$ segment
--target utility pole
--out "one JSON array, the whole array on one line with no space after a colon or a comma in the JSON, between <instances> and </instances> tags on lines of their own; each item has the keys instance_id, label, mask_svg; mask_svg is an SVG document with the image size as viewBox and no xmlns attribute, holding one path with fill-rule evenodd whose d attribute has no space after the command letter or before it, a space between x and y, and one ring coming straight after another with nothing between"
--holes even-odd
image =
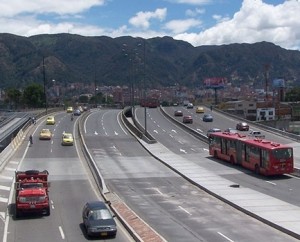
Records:
<instances>
[{"instance_id":1,"label":"utility pole","mask_svg":"<svg viewBox=\"0 0 300 242\"><path fill-rule=\"evenodd\" d=\"M146 41L144 38L143 43L144 44L143 47L144 47L143 50L144 63L143 64L143 71L144 87L144 100L146 100ZM145 137L147 134L147 121L146 112L147 114L146 109L146 104L144 107L144 117L145 121L144 119Z\"/></svg>"},{"instance_id":2,"label":"utility pole","mask_svg":"<svg viewBox=\"0 0 300 242\"><path fill-rule=\"evenodd\" d=\"M267 103L268 97L268 87L269 71L270 66L269 64L265 64L265 100Z\"/></svg>"},{"instance_id":3,"label":"utility pole","mask_svg":"<svg viewBox=\"0 0 300 242\"><path fill-rule=\"evenodd\" d=\"M45 70L44 55L43 57L43 79L44 89L45 103L46 114L47 114L48 108L47 94L46 89L46 79Z\"/></svg>"}]
</instances>

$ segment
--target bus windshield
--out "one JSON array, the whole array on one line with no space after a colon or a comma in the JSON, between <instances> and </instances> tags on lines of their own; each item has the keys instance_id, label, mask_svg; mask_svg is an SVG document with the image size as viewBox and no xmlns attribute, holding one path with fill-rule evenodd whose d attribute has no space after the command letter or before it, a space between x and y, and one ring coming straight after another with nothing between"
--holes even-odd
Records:
<instances>
[{"instance_id":1,"label":"bus windshield","mask_svg":"<svg viewBox=\"0 0 300 242\"><path fill-rule=\"evenodd\" d=\"M284 149L277 149L272 151L274 158L279 159L277 160L288 159L292 157L292 149L290 148L286 148Z\"/></svg>"}]
</instances>

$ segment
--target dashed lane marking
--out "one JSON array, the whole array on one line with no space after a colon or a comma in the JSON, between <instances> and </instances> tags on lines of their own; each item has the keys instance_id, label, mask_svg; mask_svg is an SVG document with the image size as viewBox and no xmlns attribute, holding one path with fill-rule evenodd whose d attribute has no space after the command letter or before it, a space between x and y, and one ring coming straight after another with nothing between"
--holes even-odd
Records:
<instances>
[{"instance_id":1,"label":"dashed lane marking","mask_svg":"<svg viewBox=\"0 0 300 242\"><path fill-rule=\"evenodd\" d=\"M0 190L3 190L10 191L10 187L8 186L6 186L0 185Z\"/></svg>"},{"instance_id":2,"label":"dashed lane marking","mask_svg":"<svg viewBox=\"0 0 300 242\"><path fill-rule=\"evenodd\" d=\"M15 168L5 167L4 169L8 171L15 171L17 169Z\"/></svg>"},{"instance_id":3,"label":"dashed lane marking","mask_svg":"<svg viewBox=\"0 0 300 242\"><path fill-rule=\"evenodd\" d=\"M11 180L14 178L12 176L8 176L0 175L0 179L4 179Z\"/></svg>"},{"instance_id":4,"label":"dashed lane marking","mask_svg":"<svg viewBox=\"0 0 300 242\"><path fill-rule=\"evenodd\" d=\"M8 203L8 198L6 198L0 197L0 202L7 203Z\"/></svg>"},{"instance_id":5,"label":"dashed lane marking","mask_svg":"<svg viewBox=\"0 0 300 242\"><path fill-rule=\"evenodd\" d=\"M0 212L0 216L2 221L5 221L5 212Z\"/></svg>"}]
</instances>

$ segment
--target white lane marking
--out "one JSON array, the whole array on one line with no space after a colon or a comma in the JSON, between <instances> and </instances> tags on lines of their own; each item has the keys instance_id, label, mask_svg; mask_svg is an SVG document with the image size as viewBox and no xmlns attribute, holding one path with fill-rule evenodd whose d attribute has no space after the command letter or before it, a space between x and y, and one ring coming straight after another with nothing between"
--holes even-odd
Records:
<instances>
[{"instance_id":1,"label":"white lane marking","mask_svg":"<svg viewBox=\"0 0 300 242\"><path fill-rule=\"evenodd\" d=\"M94 134L97 135L98 135L97 131L95 131Z\"/></svg>"},{"instance_id":2,"label":"white lane marking","mask_svg":"<svg viewBox=\"0 0 300 242\"><path fill-rule=\"evenodd\" d=\"M8 171L15 171L17 169L15 168L5 167L4 169Z\"/></svg>"},{"instance_id":3,"label":"white lane marking","mask_svg":"<svg viewBox=\"0 0 300 242\"><path fill-rule=\"evenodd\" d=\"M177 141L181 144L183 144L185 143L181 141Z\"/></svg>"},{"instance_id":4,"label":"white lane marking","mask_svg":"<svg viewBox=\"0 0 300 242\"><path fill-rule=\"evenodd\" d=\"M166 130L164 129L161 130L164 132L166 132Z\"/></svg>"},{"instance_id":5,"label":"white lane marking","mask_svg":"<svg viewBox=\"0 0 300 242\"><path fill-rule=\"evenodd\" d=\"M196 130L202 133L204 132L200 129L198 128L197 128Z\"/></svg>"},{"instance_id":6,"label":"white lane marking","mask_svg":"<svg viewBox=\"0 0 300 242\"><path fill-rule=\"evenodd\" d=\"M266 181L266 182L275 186L278 184L268 181Z\"/></svg>"},{"instance_id":7,"label":"white lane marking","mask_svg":"<svg viewBox=\"0 0 300 242\"><path fill-rule=\"evenodd\" d=\"M179 208L185 212L190 215L192 215L192 214L182 207L180 206L178 206Z\"/></svg>"},{"instance_id":8,"label":"white lane marking","mask_svg":"<svg viewBox=\"0 0 300 242\"><path fill-rule=\"evenodd\" d=\"M8 198L6 198L0 197L0 202L7 203L8 202Z\"/></svg>"},{"instance_id":9,"label":"white lane marking","mask_svg":"<svg viewBox=\"0 0 300 242\"><path fill-rule=\"evenodd\" d=\"M171 131L175 133L177 133L177 131L173 129Z\"/></svg>"},{"instance_id":10,"label":"white lane marking","mask_svg":"<svg viewBox=\"0 0 300 242\"><path fill-rule=\"evenodd\" d=\"M174 136L170 134L168 135L172 138L174 138Z\"/></svg>"},{"instance_id":11,"label":"white lane marking","mask_svg":"<svg viewBox=\"0 0 300 242\"><path fill-rule=\"evenodd\" d=\"M9 188L11 187L7 186L0 185L0 190L4 190L9 191L11 189Z\"/></svg>"},{"instance_id":12,"label":"white lane marking","mask_svg":"<svg viewBox=\"0 0 300 242\"><path fill-rule=\"evenodd\" d=\"M115 131L114 130L115 135L117 135L119 134Z\"/></svg>"},{"instance_id":13,"label":"white lane marking","mask_svg":"<svg viewBox=\"0 0 300 242\"><path fill-rule=\"evenodd\" d=\"M63 230L61 226L59 226L59 229L62 239L65 239L65 236Z\"/></svg>"},{"instance_id":14,"label":"white lane marking","mask_svg":"<svg viewBox=\"0 0 300 242\"><path fill-rule=\"evenodd\" d=\"M193 148L190 149L195 152L197 151Z\"/></svg>"},{"instance_id":15,"label":"white lane marking","mask_svg":"<svg viewBox=\"0 0 300 242\"><path fill-rule=\"evenodd\" d=\"M10 217L9 214L8 207L7 207L5 219L4 229L3 238L2 242L7 242L8 228L9 221ZM15 178L13 177L11 177L9 178L13 180L11 187L9 196L8 201L9 204L11 204L13 199L14 191L14 184ZM20 161L16 170L20 170L19 169L26 155L29 148L28 146L27 146Z\"/></svg>"},{"instance_id":16,"label":"white lane marking","mask_svg":"<svg viewBox=\"0 0 300 242\"><path fill-rule=\"evenodd\" d=\"M234 240L232 240L226 236L224 235L220 232L217 233L226 239L231 242L234 242Z\"/></svg>"},{"instance_id":17,"label":"white lane marking","mask_svg":"<svg viewBox=\"0 0 300 242\"><path fill-rule=\"evenodd\" d=\"M55 209L53 200L50 200L52 210L53 209Z\"/></svg>"},{"instance_id":18,"label":"white lane marking","mask_svg":"<svg viewBox=\"0 0 300 242\"><path fill-rule=\"evenodd\" d=\"M187 153L184 149L180 149L180 152L182 152L186 154Z\"/></svg>"},{"instance_id":19,"label":"white lane marking","mask_svg":"<svg viewBox=\"0 0 300 242\"><path fill-rule=\"evenodd\" d=\"M14 178L12 176L8 176L0 175L0 179L4 179L11 180Z\"/></svg>"},{"instance_id":20,"label":"white lane marking","mask_svg":"<svg viewBox=\"0 0 300 242\"><path fill-rule=\"evenodd\" d=\"M154 189L161 195L165 195L157 188Z\"/></svg>"},{"instance_id":21,"label":"white lane marking","mask_svg":"<svg viewBox=\"0 0 300 242\"><path fill-rule=\"evenodd\" d=\"M158 134L158 131L156 130L152 131Z\"/></svg>"},{"instance_id":22,"label":"white lane marking","mask_svg":"<svg viewBox=\"0 0 300 242\"><path fill-rule=\"evenodd\" d=\"M4 223L5 221L5 212L0 212L1 219Z\"/></svg>"},{"instance_id":23,"label":"white lane marking","mask_svg":"<svg viewBox=\"0 0 300 242\"><path fill-rule=\"evenodd\" d=\"M209 151L209 149L205 148L202 149L205 151Z\"/></svg>"}]
</instances>

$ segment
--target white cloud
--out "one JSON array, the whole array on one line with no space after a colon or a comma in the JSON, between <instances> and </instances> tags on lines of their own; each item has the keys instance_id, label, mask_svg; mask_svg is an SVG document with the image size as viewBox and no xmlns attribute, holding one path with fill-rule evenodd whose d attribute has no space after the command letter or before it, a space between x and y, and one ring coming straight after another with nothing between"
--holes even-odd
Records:
<instances>
[{"instance_id":1,"label":"white cloud","mask_svg":"<svg viewBox=\"0 0 300 242\"><path fill-rule=\"evenodd\" d=\"M167 13L167 9L165 8L161 8L163 9L157 9L153 12L139 12L135 15L137 16L132 17L129 21L130 24L136 27L140 27L144 29L148 29L150 25L150 20L153 19L157 19L161 21L165 19Z\"/></svg>"},{"instance_id":2,"label":"white cloud","mask_svg":"<svg viewBox=\"0 0 300 242\"><path fill-rule=\"evenodd\" d=\"M68 14L75 14L86 10L94 6L99 6L104 4L106 0L26 0L28 1L22 0L9 0L9 4L7 0L0 0L0 17L12 17L17 15L26 13L29 14L38 14L53 13L61 15Z\"/></svg>"},{"instance_id":3,"label":"white cloud","mask_svg":"<svg viewBox=\"0 0 300 242\"><path fill-rule=\"evenodd\" d=\"M298 16L300 12L300 3L296 0L285 1L285 2L276 6L267 4L260 0L244 0L240 11L235 14L232 19L222 21L211 28L197 34L195 33L190 34L184 33L176 35L175 38L187 41L196 46L203 45L217 45L233 43L252 43L262 41L269 41L288 49L300 49L300 19Z\"/></svg>"},{"instance_id":4,"label":"white cloud","mask_svg":"<svg viewBox=\"0 0 300 242\"><path fill-rule=\"evenodd\" d=\"M225 16L217 15L213 15L212 18L216 20L218 23L223 22L230 20L231 19L227 16L223 17Z\"/></svg>"},{"instance_id":5,"label":"white cloud","mask_svg":"<svg viewBox=\"0 0 300 242\"><path fill-rule=\"evenodd\" d=\"M173 33L178 34L184 32L188 30L192 27L197 27L201 25L201 21L194 19L190 18L192 19L179 20L175 20L169 21L169 22L165 24L165 28L170 30Z\"/></svg>"},{"instance_id":6,"label":"white cloud","mask_svg":"<svg viewBox=\"0 0 300 242\"><path fill-rule=\"evenodd\" d=\"M201 8L195 8L197 9L192 9L194 10L190 9L186 10L185 14L188 16L193 17L194 17L200 14L204 14L205 13L205 9Z\"/></svg>"}]
</instances>

